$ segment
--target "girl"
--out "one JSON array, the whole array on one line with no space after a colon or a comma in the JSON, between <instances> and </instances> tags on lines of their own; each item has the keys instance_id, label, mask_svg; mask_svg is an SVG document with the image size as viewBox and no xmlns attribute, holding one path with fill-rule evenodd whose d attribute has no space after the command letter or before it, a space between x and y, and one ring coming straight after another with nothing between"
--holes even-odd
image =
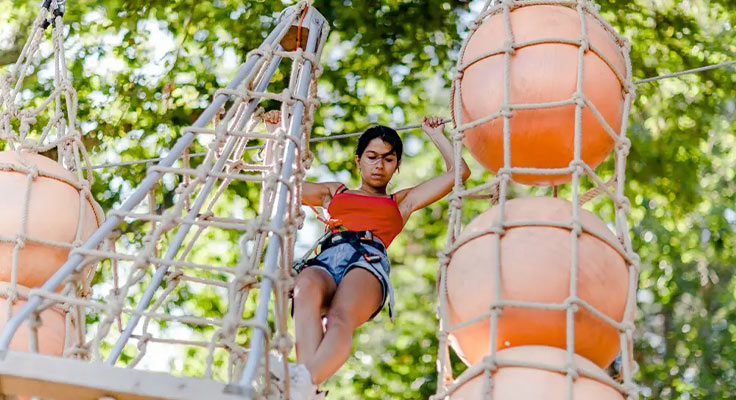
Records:
<instances>
[{"instance_id":1,"label":"girl","mask_svg":"<svg viewBox=\"0 0 736 400\"><path fill-rule=\"evenodd\" d=\"M377 314L388 300L390 315L393 310L393 290L389 278L390 264L385 250L400 232L412 213L442 198L452 190L455 175L452 145L443 134L444 124L441 118L424 117L422 129L439 150L445 162L446 172L413 187L389 194L386 189L394 174L400 170L403 143L395 130L384 126L374 126L365 131L359 138L354 159L360 173L361 183L357 189L349 189L340 182L313 183L304 181L302 204L322 207L329 212L332 234L321 242L321 253L301 265L295 282L293 312L295 329L297 364L290 366L292 399L313 399L324 398L324 394L315 394L317 387L340 368L351 354L353 333L357 328ZM264 114L267 129L272 132L280 120L279 111ZM470 171L465 161L460 161L463 182L469 177ZM322 320L325 316L327 321L324 330Z\"/></svg>"}]
</instances>

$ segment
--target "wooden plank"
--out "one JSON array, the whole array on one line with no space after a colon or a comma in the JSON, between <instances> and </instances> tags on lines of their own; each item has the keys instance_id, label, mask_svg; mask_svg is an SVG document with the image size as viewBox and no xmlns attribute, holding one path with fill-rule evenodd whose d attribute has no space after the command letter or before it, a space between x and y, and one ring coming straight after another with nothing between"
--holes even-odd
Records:
<instances>
[{"instance_id":1,"label":"wooden plank","mask_svg":"<svg viewBox=\"0 0 736 400\"><path fill-rule=\"evenodd\" d=\"M46 399L63 400L96 400L101 399L130 400L238 400L253 398L252 393L240 387L205 379L182 377L177 377L164 373L112 367L107 365L38 354L8 351L0 361L0 396L31 395Z\"/></svg>"},{"instance_id":2,"label":"wooden plank","mask_svg":"<svg viewBox=\"0 0 736 400\"><path fill-rule=\"evenodd\" d=\"M280 43L285 51L295 51L297 47L297 39L300 35L299 36L299 31L297 26L291 26L289 30L285 35ZM301 37L299 38L300 46L305 51L308 38L309 30L308 26L303 26L301 30Z\"/></svg>"}]
</instances>

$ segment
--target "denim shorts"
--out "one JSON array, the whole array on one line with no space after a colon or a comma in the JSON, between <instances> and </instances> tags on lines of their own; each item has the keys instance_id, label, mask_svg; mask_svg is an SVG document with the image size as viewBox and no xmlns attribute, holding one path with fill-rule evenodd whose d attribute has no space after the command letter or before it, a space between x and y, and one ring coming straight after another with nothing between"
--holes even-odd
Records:
<instances>
[{"instance_id":1,"label":"denim shorts","mask_svg":"<svg viewBox=\"0 0 736 400\"><path fill-rule=\"evenodd\" d=\"M347 273L354 268L362 268L372 273L380 282L382 289L382 297L381 304L369 319L373 319L381 310L385 304L387 299L389 300L389 316L393 322L394 293L389 276L390 270L390 264L386 253L371 245L371 242L361 242L360 245L372 256L379 258L379 260L374 262L369 262L354 246L349 243L341 243L327 248L319 253L316 257L309 259L306 263L305 268L318 268L328 273L338 286ZM384 245L375 235L372 239Z\"/></svg>"}]
</instances>

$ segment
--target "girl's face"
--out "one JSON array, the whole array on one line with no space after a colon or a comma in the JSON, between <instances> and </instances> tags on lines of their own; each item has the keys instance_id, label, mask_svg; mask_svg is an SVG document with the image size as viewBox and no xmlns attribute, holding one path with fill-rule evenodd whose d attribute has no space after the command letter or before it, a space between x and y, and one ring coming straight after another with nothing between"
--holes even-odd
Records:
<instances>
[{"instance_id":1,"label":"girl's face","mask_svg":"<svg viewBox=\"0 0 736 400\"><path fill-rule=\"evenodd\" d=\"M393 175L398 169L400 163L394 150L390 144L385 142L380 138L375 138L369 142L361 157L355 156L355 161L360 171L363 182L373 187L386 187Z\"/></svg>"}]
</instances>

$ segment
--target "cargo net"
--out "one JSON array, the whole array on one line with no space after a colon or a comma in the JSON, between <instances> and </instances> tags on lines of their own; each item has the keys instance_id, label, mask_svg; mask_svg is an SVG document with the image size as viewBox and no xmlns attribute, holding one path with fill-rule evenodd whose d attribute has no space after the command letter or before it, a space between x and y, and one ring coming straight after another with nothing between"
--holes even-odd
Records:
<instances>
[{"instance_id":1,"label":"cargo net","mask_svg":"<svg viewBox=\"0 0 736 400\"><path fill-rule=\"evenodd\" d=\"M72 248L78 247L102 222L104 214L90 192L93 181L88 154L83 143L77 116L77 94L71 83L66 63L64 47L63 1L47 0L31 27L31 32L16 63L9 66L0 81L0 184L2 188L0 236L0 317L2 326L28 299L29 291L43 283L58 265L48 264L64 262ZM61 354L65 336L70 339L74 336L74 327L81 327L79 315L72 312L72 305L46 303L40 318L12 342L11 349ZM88 289L88 281L81 273L65 282L59 293L68 296L76 296ZM29 98L27 81L37 80L50 89L48 96ZM46 339L38 340L40 321L55 326L55 332ZM51 56L43 63L42 52ZM63 210L63 216L53 212Z\"/></svg>"},{"instance_id":2,"label":"cargo net","mask_svg":"<svg viewBox=\"0 0 736 400\"><path fill-rule=\"evenodd\" d=\"M4 340L16 333L13 341L30 333L19 325L31 325L30 337L44 353L44 343L58 337L64 345L45 352L109 364L233 382L252 383L269 350L281 351L283 361L293 345L287 330L287 296L292 283L291 264L294 236L303 219L300 202L301 183L311 158L307 144L316 106L316 82L321 72L319 61L329 30L322 16L304 1L283 11L275 28L257 49L250 52L231 84L215 93L213 101L192 126L182 130L181 136L157 165L149 166L145 177L123 204L108 212L107 221L82 244L75 240L71 254L52 267L56 274L42 286L30 289L31 300L6 326ZM2 115L3 137L11 147L23 149L28 141L24 123L32 117L9 107ZM86 160L76 124L57 135L60 149ZM63 63L57 67L58 85L53 100L63 95L72 107L67 122L73 120L76 103ZM263 102L285 116L272 134L267 132L261 120ZM62 50L60 16L54 29L55 50ZM60 327L52 322L51 309L60 309L66 316ZM7 119L21 115L19 135L10 134L15 128ZM89 183L78 184L82 196L89 198ZM30 180L37 174L32 166L22 170ZM43 32L34 33L30 46L35 46ZM22 248L22 237L6 238ZM192 155L205 147L205 156ZM42 134L41 144L51 141ZM59 120L51 120L55 126L63 126ZM48 12L37 21L46 21ZM59 283L67 284L57 292Z\"/></svg>"},{"instance_id":3,"label":"cargo net","mask_svg":"<svg viewBox=\"0 0 736 400\"><path fill-rule=\"evenodd\" d=\"M432 399L506 399L510 398L629 399L639 398L632 376L635 366L633 358L633 322L640 260L632 248L627 221L629 202L624 193L626 161L630 145L625 129L634 92L628 43L599 15L597 6L590 1L487 1L463 43L453 82L452 114L455 160L459 162L464 143L477 160L496 174L489 182L466 189L458 172L450 202L447 246L440 254L440 278L438 388ZM533 141L523 142L524 135L545 124L557 112L568 117L558 129L570 153L555 148L559 143L548 142L541 150ZM545 88L530 75L540 73L558 74L560 82L570 81L570 92L543 94L544 101L532 97ZM490 208L463 227L463 204L477 198L491 198ZM601 158L592 161L587 149L594 133L608 146ZM601 75L613 82L614 91L590 94L590 80L602 80ZM542 64L524 65L543 46L557 46ZM468 366L454 378L449 348ZM554 18L560 18L569 33L539 37L554 29ZM604 115L599 100L614 97L614 114ZM557 54L571 54L567 71L556 63ZM544 164L546 155L563 158L561 165ZM477 77L485 83L475 100L468 94L478 87ZM588 209L607 215L613 220L607 225ZM527 77L537 90L518 89ZM543 155L526 162L523 155L535 152ZM523 194L546 192L547 196L531 197ZM596 172L596 165L607 158L607 164ZM512 182L549 188L514 186ZM542 74L554 86L559 82Z\"/></svg>"}]
</instances>

